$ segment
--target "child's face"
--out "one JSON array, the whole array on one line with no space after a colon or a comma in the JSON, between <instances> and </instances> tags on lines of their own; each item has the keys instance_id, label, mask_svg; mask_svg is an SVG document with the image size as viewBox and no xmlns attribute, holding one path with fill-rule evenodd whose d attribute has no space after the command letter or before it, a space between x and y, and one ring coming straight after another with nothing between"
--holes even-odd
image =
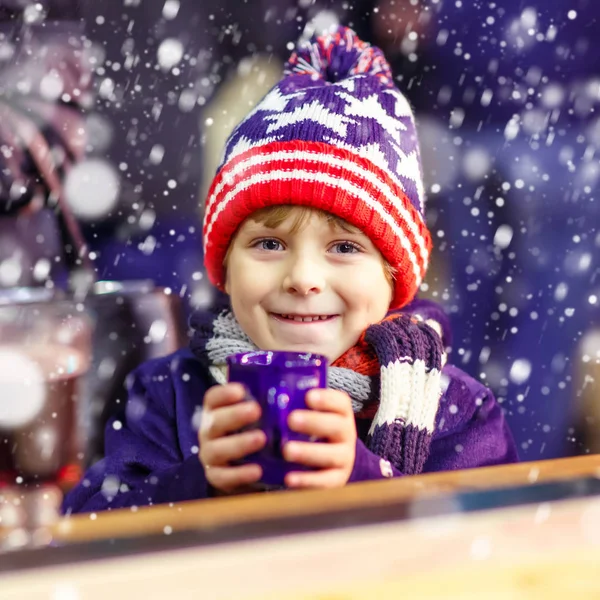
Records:
<instances>
[{"instance_id":1,"label":"child's face","mask_svg":"<svg viewBox=\"0 0 600 600\"><path fill-rule=\"evenodd\" d=\"M283 350L324 354L332 363L354 344L370 324L380 321L387 313L392 297L392 287L386 276L382 257L368 237L361 232L349 233L317 213L311 213L304 226L293 232L293 214L274 229L248 218L241 226L232 244L227 262L226 292L230 295L234 313L242 328L258 348L265 350Z\"/></svg>"}]
</instances>

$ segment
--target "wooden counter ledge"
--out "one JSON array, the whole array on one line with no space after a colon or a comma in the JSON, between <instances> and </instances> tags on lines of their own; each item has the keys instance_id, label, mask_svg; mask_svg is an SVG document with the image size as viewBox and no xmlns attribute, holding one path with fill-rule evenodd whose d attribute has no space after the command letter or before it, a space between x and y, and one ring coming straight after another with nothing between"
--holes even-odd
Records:
<instances>
[{"instance_id":1,"label":"wooden counter ledge","mask_svg":"<svg viewBox=\"0 0 600 600\"><path fill-rule=\"evenodd\" d=\"M122 509L94 514L74 515L63 518L54 526L53 537L57 542L73 542L114 538L125 538L164 533L166 529L173 531L195 530L274 519L331 513L358 508L375 508L436 494L517 486L566 480L585 477L600 477L600 454L578 457L458 471L442 472L382 481L353 484L335 491L319 490L254 494L139 508L135 510Z\"/></svg>"}]
</instances>

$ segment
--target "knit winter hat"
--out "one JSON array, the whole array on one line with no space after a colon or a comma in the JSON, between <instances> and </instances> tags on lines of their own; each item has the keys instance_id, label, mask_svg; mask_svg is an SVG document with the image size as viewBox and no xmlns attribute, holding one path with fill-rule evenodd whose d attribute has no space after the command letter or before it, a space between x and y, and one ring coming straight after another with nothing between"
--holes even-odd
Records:
<instances>
[{"instance_id":1,"label":"knit winter hat","mask_svg":"<svg viewBox=\"0 0 600 600\"><path fill-rule=\"evenodd\" d=\"M391 69L380 50L360 40L352 30L341 26L334 31L299 44L286 65L282 79L233 132L226 144L224 156L206 200L203 231L206 269L211 282L222 290L225 280L223 263L229 244L238 228L246 218L261 208L284 204L308 206L335 214L363 231L397 272L391 308L401 308L413 298L426 272L431 248L431 238L424 221L424 195L418 145L413 114L407 100L393 84Z\"/></svg>"}]
</instances>

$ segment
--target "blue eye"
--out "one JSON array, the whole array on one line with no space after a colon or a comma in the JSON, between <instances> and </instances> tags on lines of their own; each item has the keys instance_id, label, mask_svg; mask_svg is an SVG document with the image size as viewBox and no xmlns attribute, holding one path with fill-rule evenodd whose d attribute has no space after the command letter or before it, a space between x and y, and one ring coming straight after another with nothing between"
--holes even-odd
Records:
<instances>
[{"instance_id":1,"label":"blue eye","mask_svg":"<svg viewBox=\"0 0 600 600\"><path fill-rule=\"evenodd\" d=\"M283 248L281 243L274 239L269 238L260 240L256 243L255 247L261 250L272 251L277 251Z\"/></svg>"},{"instance_id":2,"label":"blue eye","mask_svg":"<svg viewBox=\"0 0 600 600\"><path fill-rule=\"evenodd\" d=\"M332 248L335 253L344 254L348 254L360 252L361 250L358 245L351 242L341 242L333 245Z\"/></svg>"}]
</instances>

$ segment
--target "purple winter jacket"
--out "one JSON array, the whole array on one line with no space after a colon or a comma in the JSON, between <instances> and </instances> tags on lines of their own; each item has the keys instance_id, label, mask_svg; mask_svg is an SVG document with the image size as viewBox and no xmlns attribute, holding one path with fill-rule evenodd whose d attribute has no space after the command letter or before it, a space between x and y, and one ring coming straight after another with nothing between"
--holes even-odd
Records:
<instances>
[{"instance_id":1,"label":"purple winter jacket","mask_svg":"<svg viewBox=\"0 0 600 600\"><path fill-rule=\"evenodd\" d=\"M189 349L182 349L169 356L149 361L137 368L128 380L129 398L122 412L109 422L106 429L105 457L89 469L84 478L66 497L63 504L63 513L87 512L206 498L210 492L198 454L198 418L205 392L215 382ZM517 462L517 452L501 408L489 390L454 366L448 365L442 371L450 383L441 399L429 455L423 472L463 469ZM355 463L349 482L384 479L379 458L358 439ZM393 476L404 476L394 469Z\"/></svg>"}]
</instances>

